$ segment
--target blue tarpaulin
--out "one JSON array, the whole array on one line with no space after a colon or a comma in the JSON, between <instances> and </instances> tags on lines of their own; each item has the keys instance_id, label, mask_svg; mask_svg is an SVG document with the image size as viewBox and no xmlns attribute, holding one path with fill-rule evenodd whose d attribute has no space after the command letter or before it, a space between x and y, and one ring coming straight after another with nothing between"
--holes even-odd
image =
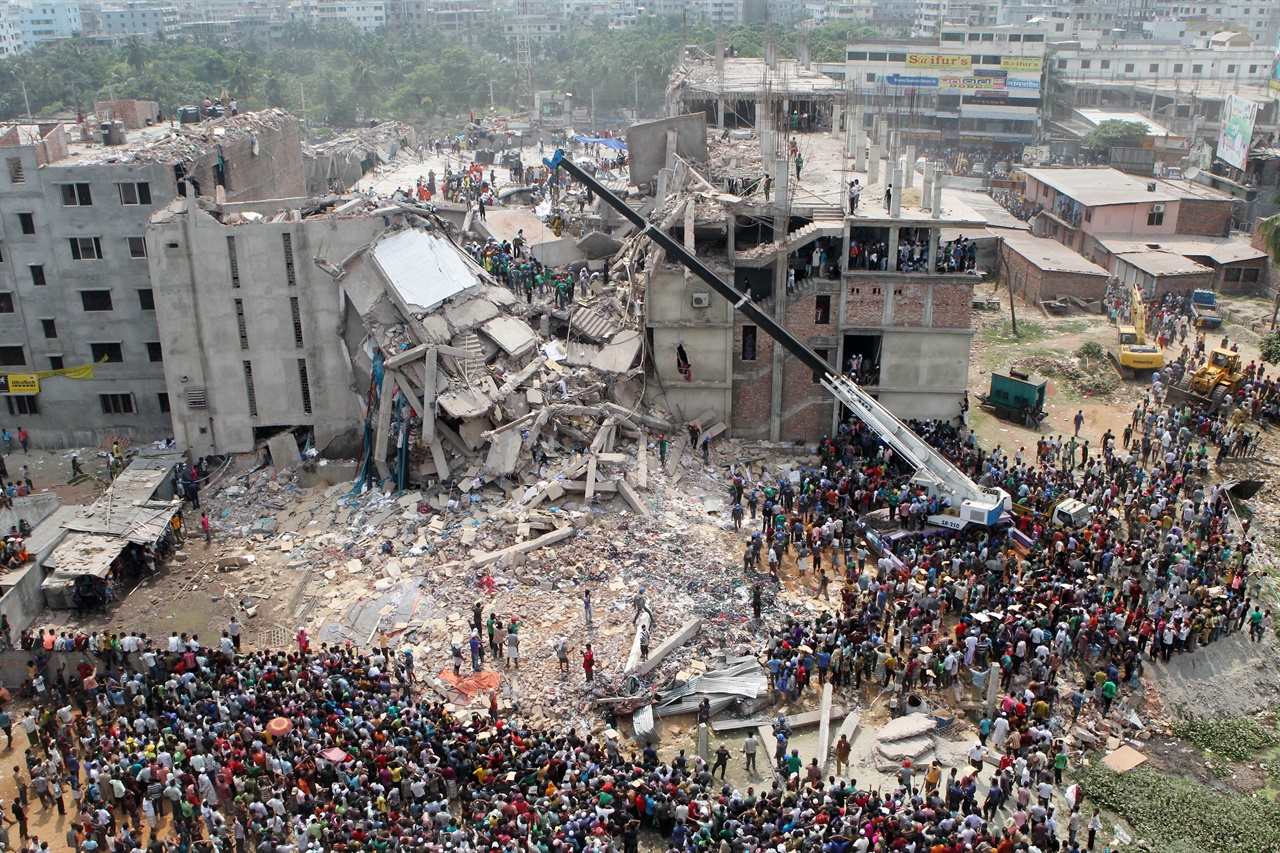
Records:
<instances>
[{"instance_id":1,"label":"blue tarpaulin","mask_svg":"<svg viewBox=\"0 0 1280 853\"><path fill-rule=\"evenodd\" d=\"M609 138L595 138L576 135L572 137L574 141L581 143L586 143L599 144L615 150L621 151L626 150L626 144L622 140Z\"/></svg>"}]
</instances>

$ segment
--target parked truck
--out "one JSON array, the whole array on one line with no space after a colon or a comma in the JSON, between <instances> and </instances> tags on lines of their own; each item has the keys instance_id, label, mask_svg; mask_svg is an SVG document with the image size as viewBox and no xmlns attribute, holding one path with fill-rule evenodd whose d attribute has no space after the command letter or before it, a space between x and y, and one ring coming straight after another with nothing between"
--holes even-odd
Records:
<instances>
[{"instance_id":1,"label":"parked truck","mask_svg":"<svg viewBox=\"0 0 1280 853\"><path fill-rule=\"evenodd\" d=\"M1202 329L1215 329L1221 326L1223 322L1223 318L1216 309L1216 294L1209 290L1194 290L1191 297L1191 311L1195 326Z\"/></svg>"}]
</instances>

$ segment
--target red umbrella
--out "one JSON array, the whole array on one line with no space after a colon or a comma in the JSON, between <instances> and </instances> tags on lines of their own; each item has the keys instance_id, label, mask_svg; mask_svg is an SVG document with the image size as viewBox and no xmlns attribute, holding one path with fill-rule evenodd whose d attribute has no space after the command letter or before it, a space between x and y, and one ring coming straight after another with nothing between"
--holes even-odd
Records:
<instances>
[{"instance_id":1,"label":"red umbrella","mask_svg":"<svg viewBox=\"0 0 1280 853\"><path fill-rule=\"evenodd\" d=\"M273 737L278 738L288 735L293 729L293 724L288 718L278 717L273 719L265 726L265 731Z\"/></svg>"}]
</instances>

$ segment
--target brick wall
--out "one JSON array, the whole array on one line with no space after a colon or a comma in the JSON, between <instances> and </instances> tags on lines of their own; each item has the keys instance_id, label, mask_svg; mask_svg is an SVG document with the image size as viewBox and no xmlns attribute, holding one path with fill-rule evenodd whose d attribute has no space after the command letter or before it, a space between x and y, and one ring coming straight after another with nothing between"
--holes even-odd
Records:
<instances>
[{"instance_id":1,"label":"brick wall","mask_svg":"<svg viewBox=\"0 0 1280 853\"><path fill-rule=\"evenodd\" d=\"M968 328L972 323L972 305L974 286L974 279L949 282L939 281L934 283L932 321L932 326L938 328Z\"/></svg>"},{"instance_id":2,"label":"brick wall","mask_svg":"<svg viewBox=\"0 0 1280 853\"><path fill-rule=\"evenodd\" d=\"M923 280L902 280L892 283L892 289L894 302L892 321L893 326L921 327L925 325L925 312L928 293L928 283Z\"/></svg>"},{"instance_id":3,"label":"brick wall","mask_svg":"<svg viewBox=\"0 0 1280 853\"><path fill-rule=\"evenodd\" d=\"M1215 273L1211 270L1207 270L1201 273L1193 273L1182 275L1162 276L1156 279L1154 297L1159 298L1169 292L1180 293L1197 289L1212 289L1214 282Z\"/></svg>"},{"instance_id":4,"label":"brick wall","mask_svg":"<svg viewBox=\"0 0 1280 853\"><path fill-rule=\"evenodd\" d=\"M131 99L94 101L94 111L99 121L116 120L124 122L126 129L140 129L158 121L159 107L155 101Z\"/></svg>"},{"instance_id":5,"label":"brick wall","mask_svg":"<svg viewBox=\"0 0 1280 853\"><path fill-rule=\"evenodd\" d=\"M1029 302L1035 304L1045 300L1051 300L1064 295L1069 295L1088 300L1101 300L1105 294L1107 276L1103 274L1046 271L1031 262L1006 244L1003 248L1002 278L1006 283L1012 280L1014 292Z\"/></svg>"},{"instance_id":6,"label":"brick wall","mask_svg":"<svg viewBox=\"0 0 1280 853\"><path fill-rule=\"evenodd\" d=\"M273 125L265 121L253 135L245 134L222 143L221 150L226 176L226 201L252 201L305 197L307 194L298 119L286 116ZM213 198L216 192L215 167L219 161L219 150L212 148L188 166L188 174L199 183L201 195ZM258 145L258 154L253 153L254 137Z\"/></svg>"},{"instance_id":7,"label":"brick wall","mask_svg":"<svg viewBox=\"0 0 1280 853\"><path fill-rule=\"evenodd\" d=\"M863 274L859 273L845 278L846 317L845 321L848 326L859 326L876 327L882 325L886 285L872 274Z\"/></svg>"},{"instance_id":8,"label":"brick wall","mask_svg":"<svg viewBox=\"0 0 1280 853\"><path fill-rule=\"evenodd\" d=\"M1224 265L1218 268L1215 274L1214 285L1218 291L1224 294L1251 294L1255 293L1264 294L1268 292L1269 286L1268 272L1271 266L1266 258L1259 259ZM1233 278L1228 275L1229 271L1239 270L1243 271L1257 269L1256 280L1250 281L1240 278Z\"/></svg>"},{"instance_id":9,"label":"brick wall","mask_svg":"<svg viewBox=\"0 0 1280 853\"><path fill-rule=\"evenodd\" d=\"M1280 290L1280 264L1269 262L1267 273L1262 276L1262 286L1268 287L1272 292ZM1266 240L1259 225L1261 218L1255 224L1251 241L1252 247L1260 251L1267 252Z\"/></svg>"},{"instance_id":10,"label":"brick wall","mask_svg":"<svg viewBox=\"0 0 1280 853\"><path fill-rule=\"evenodd\" d=\"M1218 200L1184 198L1180 200L1175 233L1189 235L1226 237L1230 234L1231 211L1233 203L1230 199Z\"/></svg>"}]
</instances>

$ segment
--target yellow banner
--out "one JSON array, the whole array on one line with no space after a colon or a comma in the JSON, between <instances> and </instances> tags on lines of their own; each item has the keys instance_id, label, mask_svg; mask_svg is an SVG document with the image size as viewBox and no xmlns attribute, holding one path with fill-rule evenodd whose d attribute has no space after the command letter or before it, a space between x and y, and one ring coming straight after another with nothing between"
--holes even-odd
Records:
<instances>
[{"instance_id":1,"label":"yellow banner","mask_svg":"<svg viewBox=\"0 0 1280 853\"><path fill-rule=\"evenodd\" d=\"M39 392L39 380L36 374L5 374L0 376L0 393L15 395L33 395Z\"/></svg>"},{"instance_id":2,"label":"yellow banner","mask_svg":"<svg viewBox=\"0 0 1280 853\"><path fill-rule=\"evenodd\" d=\"M1042 70L1042 59L1039 57L1002 57L1000 67L1005 70L1022 71L1031 71L1038 72Z\"/></svg>"},{"instance_id":3,"label":"yellow banner","mask_svg":"<svg viewBox=\"0 0 1280 853\"><path fill-rule=\"evenodd\" d=\"M964 55L915 54L910 52L906 57L906 66L910 68L938 68L967 69L971 68L971 56Z\"/></svg>"},{"instance_id":4,"label":"yellow banner","mask_svg":"<svg viewBox=\"0 0 1280 853\"><path fill-rule=\"evenodd\" d=\"M95 363L89 363L84 365L39 371L32 373L8 373L0 372L0 384L10 389L14 388L15 380L20 383L27 379L36 384L38 380L58 376L75 379L93 379L95 374ZM28 391L16 391L10 390L6 393L37 393L38 387L34 390ZM106 359L105 355L98 363L104 363Z\"/></svg>"}]
</instances>

